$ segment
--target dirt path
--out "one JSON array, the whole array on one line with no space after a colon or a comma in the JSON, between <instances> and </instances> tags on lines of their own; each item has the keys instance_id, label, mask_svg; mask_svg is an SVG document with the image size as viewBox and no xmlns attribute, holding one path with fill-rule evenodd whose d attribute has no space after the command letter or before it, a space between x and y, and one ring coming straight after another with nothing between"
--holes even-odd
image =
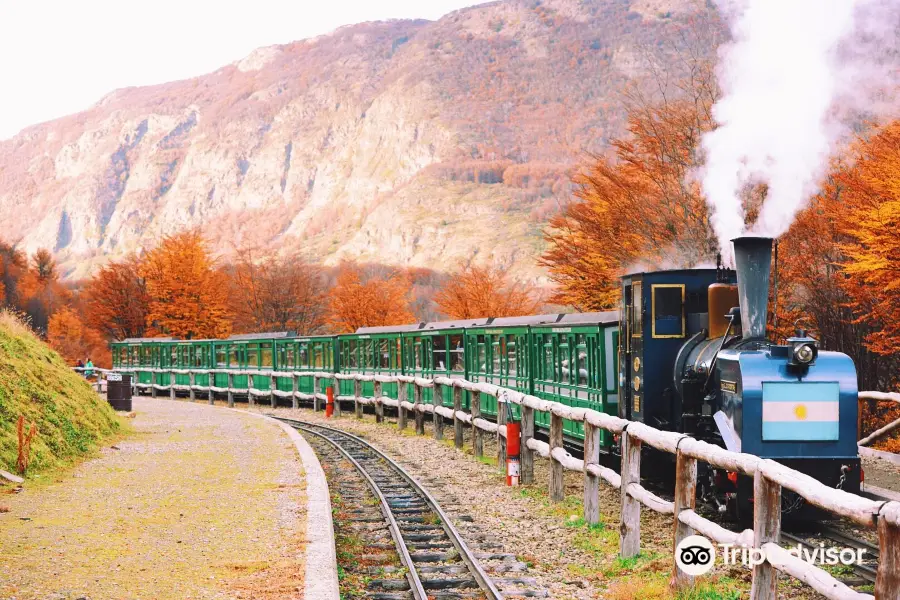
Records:
<instances>
[{"instance_id":1,"label":"dirt path","mask_svg":"<svg viewBox=\"0 0 900 600\"><path fill-rule=\"evenodd\" d=\"M0 499L11 511L0 516L0 599L133 599L166 600L245 598L262 599L300 598L303 585L303 541L305 529L305 484L302 466L292 443L277 426L251 416L185 402L135 399L135 435L84 464L60 482Z\"/></svg>"}]
</instances>

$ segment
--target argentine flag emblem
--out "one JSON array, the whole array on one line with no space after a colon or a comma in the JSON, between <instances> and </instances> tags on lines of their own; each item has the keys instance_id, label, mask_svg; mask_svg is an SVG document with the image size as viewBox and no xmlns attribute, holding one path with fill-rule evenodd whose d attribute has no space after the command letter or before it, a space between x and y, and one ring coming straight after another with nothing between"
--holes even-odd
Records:
<instances>
[{"instance_id":1,"label":"argentine flag emblem","mask_svg":"<svg viewBox=\"0 0 900 600\"><path fill-rule=\"evenodd\" d=\"M839 439L839 382L763 382L762 421L762 441L835 441Z\"/></svg>"}]
</instances>

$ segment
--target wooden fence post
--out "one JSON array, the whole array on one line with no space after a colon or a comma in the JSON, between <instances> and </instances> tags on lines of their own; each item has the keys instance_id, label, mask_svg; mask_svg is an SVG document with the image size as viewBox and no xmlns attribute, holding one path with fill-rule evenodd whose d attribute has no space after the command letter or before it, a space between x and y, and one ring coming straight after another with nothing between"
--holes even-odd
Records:
<instances>
[{"instance_id":1,"label":"wooden fence post","mask_svg":"<svg viewBox=\"0 0 900 600\"><path fill-rule=\"evenodd\" d=\"M195 374L192 369L189 373L189 382L190 388L189 397L191 402L196 401L196 394L194 389L195 381Z\"/></svg>"},{"instance_id":2,"label":"wooden fence post","mask_svg":"<svg viewBox=\"0 0 900 600\"><path fill-rule=\"evenodd\" d=\"M272 373L270 381L270 404L272 408L276 408L277 402L275 392L277 386L276 379L275 375Z\"/></svg>"},{"instance_id":3,"label":"wooden fence post","mask_svg":"<svg viewBox=\"0 0 900 600\"><path fill-rule=\"evenodd\" d=\"M640 502L628 495L628 486L632 483L640 483L640 472L641 440L630 436L626 429L622 435L621 490L620 558L632 558L640 553Z\"/></svg>"},{"instance_id":4,"label":"wooden fence post","mask_svg":"<svg viewBox=\"0 0 900 600\"><path fill-rule=\"evenodd\" d=\"M442 440L444 436L444 420L442 415L436 410L438 406L443 406L443 386L438 383L434 383L433 394L433 405L435 409L433 413L433 435L435 440Z\"/></svg>"},{"instance_id":5,"label":"wooden fence post","mask_svg":"<svg viewBox=\"0 0 900 600\"><path fill-rule=\"evenodd\" d=\"M880 551L874 592L876 599L896 597L900 588L900 526L893 524L887 515L881 514L878 519L877 524ZM900 517L900 510L894 510L894 518Z\"/></svg>"},{"instance_id":6,"label":"wooden fence post","mask_svg":"<svg viewBox=\"0 0 900 600\"><path fill-rule=\"evenodd\" d=\"M247 393L248 403L251 408L255 406L256 403L254 394L252 392L255 388L255 383L254 376L252 373L247 375Z\"/></svg>"},{"instance_id":7,"label":"wooden fence post","mask_svg":"<svg viewBox=\"0 0 900 600\"><path fill-rule=\"evenodd\" d=\"M481 418L481 393L477 391L473 391L471 394L471 413L472 421L473 443L473 450L476 457L483 457L483 431L476 425L475 421L477 418Z\"/></svg>"},{"instance_id":8,"label":"wooden fence post","mask_svg":"<svg viewBox=\"0 0 900 600\"><path fill-rule=\"evenodd\" d=\"M299 375L294 371L292 378L292 408L296 410L299 408L299 404L297 395L299 390Z\"/></svg>"},{"instance_id":9,"label":"wooden fence post","mask_svg":"<svg viewBox=\"0 0 900 600\"><path fill-rule=\"evenodd\" d=\"M532 484L534 480L534 451L528 447L527 442L534 437L535 420L534 415L534 409L527 406L523 403L521 407L522 415L520 454L520 482L524 485Z\"/></svg>"},{"instance_id":10,"label":"wooden fence post","mask_svg":"<svg viewBox=\"0 0 900 600\"><path fill-rule=\"evenodd\" d=\"M600 444L600 429L584 420L584 463L585 467L584 478L584 493L583 497L584 513L584 519L587 524L592 525L599 523L600 519L599 502L599 477L588 472L587 466L599 464Z\"/></svg>"},{"instance_id":11,"label":"wooden fence post","mask_svg":"<svg viewBox=\"0 0 900 600\"><path fill-rule=\"evenodd\" d=\"M212 388L213 388L215 381L215 374L211 370L208 374L208 379L207 383L208 391L208 405L214 405L215 401L215 394Z\"/></svg>"},{"instance_id":12,"label":"wooden fence post","mask_svg":"<svg viewBox=\"0 0 900 600\"><path fill-rule=\"evenodd\" d=\"M507 408L505 395L498 394L497 399L497 421L498 429L496 438L497 440L497 456L498 468L505 473L507 468L506 464L507 456L507 445L506 438L500 433L500 427L506 425L507 421Z\"/></svg>"},{"instance_id":13,"label":"wooden fence post","mask_svg":"<svg viewBox=\"0 0 900 600\"><path fill-rule=\"evenodd\" d=\"M565 497L564 478L564 470L563 466L552 454L554 448L563 448L563 418L552 412L551 413L550 442L549 444L551 453L550 460L550 472L549 493L551 502L559 502L563 501Z\"/></svg>"},{"instance_id":14,"label":"wooden fence post","mask_svg":"<svg viewBox=\"0 0 900 600\"><path fill-rule=\"evenodd\" d=\"M233 372L229 371L227 374L227 385L228 383L227 401L228 407L233 408L234 406L234 377Z\"/></svg>"},{"instance_id":15,"label":"wooden fence post","mask_svg":"<svg viewBox=\"0 0 900 600\"><path fill-rule=\"evenodd\" d=\"M781 487L778 483L768 480L758 469L754 477L754 547L760 548L767 542L778 543L780 538L781 518ZM752 568L752 583L750 597L754 600L776 600L777 570L766 560Z\"/></svg>"},{"instance_id":16,"label":"wooden fence post","mask_svg":"<svg viewBox=\"0 0 900 600\"><path fill-rule=\"evenodd\" d=\"M424 412L420 410L422 403L423 388L417 383L413 383L414 395L414 402L416 406L415 413L415 430L417 435L424 435Z\"/></svg>"},{"instance_id":17,"label":"wooden fence post","mask_svg":"<svg viewBox=\"0 0 900 600\"><path fill-rule=\"evenodd\" d=\"M318 412L320 409L319 391L320 385L318 376L314 374L313 379L313 408L314 412Z\"/></svg>"},{"instance_id":18,"label":"wooden fence post","mask_svg":"<svg viewBox=\"0 0 900 600\"><path fill-rule=\"evenodd\" d=\"M408 392L408 384L402 381L398 383L398 427L401 431L406 429L407 425L407 410L402 403L407 402Z\"/></svg>"},{"instance_id":19,"label":"wooden fence post","mask_svg":"<svg viewBox=\"0 0 900 600\"><path fill-rule=\"evenodd\" d=\"M341 404L339 398L340 387L338 378L335 376L332 381L333 394L334 400L334 414L337 418L342 416Z\"/></svg>"},{"instance_id":20,"label":"wooden fence post","mask_svg":"<svg viewBox=\"0 0 900 600\"><path fill-rule=\"evenodd\" d=\"M158 392L156 387L157 383L157 374L155 370L150 372L151 396L153 398L157 398Z\"/></svg>"},{"instance_id":21,"label":"wooden fence post","mask_svg":"<svg viewBox=\"0 0 900 600\"><path fill-rule=\"evenodd\" d=\"M462 388L455 385L453 387L453 402L454 416L453 420L454 424L454 444L457 449L463 449L464 441L463 421L458 418L457 413L462 410Z\"/></svg>"},{"instance_id":22,"label":"wooden fence post","mask_svg":"<svg viewBox=\"0 0 900 600\"><path fill-rule=\"evenodd\" d=\"M354 379L354 389L355 415L357 419L363 419L363 406L361 402L361 392L362 384L359 379Z\"/></svg>"},{"instance_id":23,"label":"wooden fence post","mask_svg":"<svg viewBox=\"0 0 900 600\"><path fill-rule=\"evenodd\" d=\"M174 370L170 370L169 374L170 376L169 381L169 385L170 399L175 401L176 397L176 391L175 386L176 378L176 374Z\"/></svg>"},{"instance_id":24,"label":"wooden fence post","mask_svg":"<svg viewBox=\"0 0 900 600\"><path fill-rule=\"evenodd\" d=\"M374 406L376 423L382 423L384 420L384 407L381 400L382 394L382 382L376 380L374 383L374 391L373 395L375 404Z\"/></svg>"},{"instance_id":25,"label":"wooden fence post","mask_svg":"<svg viewBox=\"0 0 900 600\"><path fill-rule=\"evenodd\" d=\"M696 500L697 470L697 460L684 454L677 449L676 458L676 478L674 502L674 533L673 548L676 548L681 541L694 534L694 530L680 521L678 517L681 511L694 509ZM682 588L692 585L693 577L683 572L674 562L673 556L673 583L676 588Z\"/></svg>"}]
</instances>

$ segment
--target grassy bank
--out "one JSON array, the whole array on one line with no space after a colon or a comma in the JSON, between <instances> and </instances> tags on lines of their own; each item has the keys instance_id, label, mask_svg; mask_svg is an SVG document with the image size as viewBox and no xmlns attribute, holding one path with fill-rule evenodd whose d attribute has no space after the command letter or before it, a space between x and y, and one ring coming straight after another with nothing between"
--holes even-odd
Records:
<instances>
[{"instance_id":1,"label":"grassy bank","mask_svg":"<svg viewBox=\"0 0 900 600\"><path fill-rule=\"evenodd\" d=\"M88 454L105 438L119 431L121 426L113 410L82 378L70 369L59 355L42 342L26 327L10 314L0 312L0 469L15 472L18 449L16 423L20 415L24 415L27 424L34 422L37 432L31 444L30 461L26 477L32 477L42 472L69 464L75 459Z\"/></svg>"}]
</instances>

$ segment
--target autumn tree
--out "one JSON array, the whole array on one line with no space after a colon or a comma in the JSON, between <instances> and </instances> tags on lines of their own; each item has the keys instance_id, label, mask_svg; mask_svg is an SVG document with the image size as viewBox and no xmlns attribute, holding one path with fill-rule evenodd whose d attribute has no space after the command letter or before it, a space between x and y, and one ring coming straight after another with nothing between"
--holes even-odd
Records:
<instances>
[{"instance_id":1,"label":"autumn tree","mask_svg":"<svg viewBox=\"0 0 900 600\"><path fill-rule=\"evenodd\" d=\"M231 332L231 317L228 301L228 276L218 268L200 233L196 231L188 231L163 238L158 247L147 253L140 266L139 273L146 283L146 288L149 299L146 323L150 334L162 334L185 339L226 337Z\"/></svg>"},{"instance_id":2,"label":"autumn tree","mask_svg":"<svg viewBox=\"0 0 900 600\"><path fill-rule=\"evenodd\" d=\"M848 239L841 247L848 259L841 264L847 276L842 285L854 296L852 306L860 313L857 322L869 324L873 329L866 339L872 351L882 355L900 355L900 137L900 121L895 121L875 135L863 145L851 167L837 175L845 190L843 195L847 208L842 228Z\"/></svg>"},{"instance_id":3,"label":"autumn tree","mask_svg":"<svg viewBox=\"0 0 900 600\"><path fill-rule=\"evenodd\" d=\"M254 249L243 249L238 252L235 260L228 270L231 280L230 305L235 318L234 329L239 332L292 331L308 334L321 333L325 325L328 309L325 280L320 269L296 257L282 258Z\"/></svg>"},{"instance_id":4,"label":"autumn tree","mask_svg":"<svg viewBox=\"0 0 900 600\"><path fill-rule=\"evenodd\" d=\"M97 367L111 368L111 357L107 342L99 332L85 325L77 313L69 307L63 307L56 311L49 319L47 338L50 344L69 364L74 365L79 360L90 358Z\"/></svg>"},{"instance_id":5,"label":"autumn tree","mask_svg":"<svg viewBox=\"0 0 900 600\"><path fill-rule=\"evenodd\" d=\"M92 328L101 332L109 339L122 340L129 338L139 338L145 335L150 300L144 278L141 274L141 259L136 255L132 255L120 261L110 262L99 270L87 284L81 293L81 300L85 310L84 315L85 323Z\"/></svg>"},{"instance_id":6,"label":"autumn tree","mask_svg":"<svg viewBox=\"0 0 900 600\"><path fill-rule=\"evenodd\" d=\"M355 263L343 263L339 268L335 287L329 292L330 300L328 321L335 332L352 332L363 326L379 326L405 324L414 321L414 317L410 310L410 285L406 274L398 270L388 270L382 273L368 272Z\"/></svg>"},{"instance_id":7,"label":"autumn tree","mask_svg":"<svg viewBox=\"0 0 900 600\"><path fill-rule=\"evenodd\" d=\"M491 267L480 267L472 265L461 265L460 269L450 277L435 297L435 301L440 311L449 317L455 319L518 316L538 313L542 305L533 288L516 279L511 279L502 269Z\"/></svg>"}]
</instances>

